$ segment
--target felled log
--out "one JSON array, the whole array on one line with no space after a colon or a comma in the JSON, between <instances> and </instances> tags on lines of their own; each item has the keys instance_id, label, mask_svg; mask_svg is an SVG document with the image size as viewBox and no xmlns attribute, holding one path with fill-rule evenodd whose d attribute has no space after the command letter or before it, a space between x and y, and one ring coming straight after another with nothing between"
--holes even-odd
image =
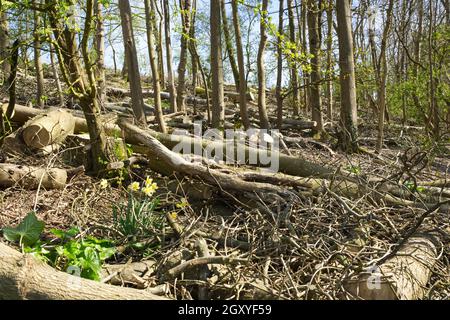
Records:
<instances>
[{"instance_id":1,"label":"felled log","mask_svg":"<svg viewBox=\"0 0 450 320\"><path fill-rule=\"evenodd\" d=\"M164 298L145 291L129 288L113 286L90 280L77 277L64 272L58 271L28 254L22 254L15 250L1 243L0 244L0 300L16 300L20 299L37 300L167 300Z\"/></svg>"},{"instance_id":2,"label":"felled log","mask_svg":"<svg viewBox=\"0 0 450 320\"><path fill-rule=\"evenodd\" d=\"M117 104L115 103L104 103L104 108L109 111L113 111L126 114L133 114L133 111L128 103ZM144 111L145 115L149 116L154 115L155 111L151 106L147 105L145 106L144 107Z\"/></svg>"},{"instance_id":3,"label":"felled log","mask_svg":"<svg viewBox=\"0 0 450 320\"><path fill-rule=\"evenodd\" d=\"M63 169L53 168L43 168L3 163L0 163L0 187L6 187L19 186L23 188L32 190L38 188L40 185L47 189L61 189L65 187L68 175L67 171Z\"/></svg>"},{"instance_id":4,"label":"felled log","mask_svg":"<svg viewBox=\"0 0 450 320\"><path fill-rule=\"evenodd\" d=\"M409 239L397 253L396 255L389 259L379 267L367 272L360 274L357 279L348 281L344 286L347 291L353 296L361 299L370 300L415 300L422 299L426 291L426 286L432 273L432 269L436 261L437 254L437 250L433 241L429 237L417 236Z\"/></svg>"},{"instance_id":5,"label":"felled log","mask_svg":"<svg viewBox=\"0 0 450 320\"><path fill-rule=\"evenodd\" d=\"M131 95L131 94L128 89L116 88L108 88L107 90L107 94L112 96L119 97L127 97ZM186 102L189 103L206 104L206 99L202 99L197 97L189 96L187 97L186 98ZM143 97L146 98L153 98L154 96L154 92L149 90L144 90L143 93ZM162 92L161 91L160 96L162 100L170 100L170 93L166 92Z\"/></svg>"},{"instance_id":6,"label":"felled log","mask_svg":"<svg viewBox=\"0 0 450 320\"><path fill-rule=\"evenodd\" d=\"M294 128L299 130L303 130L312 129L318 124L314 121L303 120L295 119L283 119L283 122L282 129ZM275 123L277 121L277 117L269 117L270 121Z\"/></svg>"},{"instance_id":7,"label":"felled log","mask_svg":"<svg viewBox=\"0 0 450 320\"><path fill-rule=\"evenodd\" d=\"M250 192L261 191L280 194L284 193L283 188L264 183L257 183L240 180L237 176L231 180L229 175L216 170L207 168L199 164L190 162L183 158L181 155L170 150L148 132L150 130L144 130L130 123L127 119L119 118L118 122L120 127L128 134L133 135L140 142L149 148L147 153L153 161L158 162L165 171L169 171L178 172L188 176L200 178L204 181L218 186L223 189L241 192Z\"/></svg>"},{"instance_id":8,"label":"felled log","mask_svg":"<svg viewBox=\"0 0 450 320\"><path fill-rule=\"evenodd\" d=\"M297 156L292 156L286 155L277 151L272 151L269 155L279 160L279 171L283 173L295 176L299 176L308 177L312 176L317 177L329 177L334 174L334 170L314 163ZM192 150L207 148L219 148L226 149L226 144L221 141L214 141L206 139L193 138L185 136L179 136L164 134L151 130L147 130L148 133L170 149L172 149L180 143L190 145ZM19 123L23 123L32 117L42 112L36 109L16 105L12 120ZM247 147L245 149L246 160L251 156L257 159L261 159L261 156L267 156L266 150ZM86 120L75 116L75 133L88 132L87 127ZM105 123L104 127L107 134L113 136L121 136L121 130L117 125L110 123ZM141 143L136 135L125 132L126 143L135 144ZM268 165L262 163L258 160L253 166L263 167Z\"/></svg>"},{"instance_id":9,"label":"felled log","mask_svg":"<svg viewBox=\"0 0 450 320\"><path fill-rule=\"evenodd\" d=\"M32 149L39 149L44 147L62 142L68 135L73 133L75 128L75 119L71 114L63 110L54 110L35 117L25 124L22 128L21 134L26 145Z\"/></svg>"},{"instance_id":10,"label":"felled log","mask_svg":"<svg viewBox=\"0 0 450 320\"><path fill-rule=\"evenodd\" d=\"M229 100L235 103L239 103L240 95L239 93L232 91L225 91L224 94L224 96L229 98ZM249 101L255 101L255 97L254 96L251 92L247 92L246 97L248 102Z\"/></svg>"}]
</instances>

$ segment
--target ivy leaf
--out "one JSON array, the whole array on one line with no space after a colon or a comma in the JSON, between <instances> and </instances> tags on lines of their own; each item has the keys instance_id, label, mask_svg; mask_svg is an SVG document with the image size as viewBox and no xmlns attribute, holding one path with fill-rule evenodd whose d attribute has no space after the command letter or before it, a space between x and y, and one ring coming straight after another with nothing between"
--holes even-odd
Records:
<instances>
[{"instance_id":1,"label":"ivy leaf","mask_svg":"<svg viewBox=\"0 0 450 320\"><path fill-rule=\"evenodd\" d=\"M18 241L27 246L31 246L39 240L40 235L44 229L44 222L38 220L34 212L30 212L24 219L17 227L7 227L3 228L3 234L6 239L13 242Z\"/></svg>"}]
</instances>

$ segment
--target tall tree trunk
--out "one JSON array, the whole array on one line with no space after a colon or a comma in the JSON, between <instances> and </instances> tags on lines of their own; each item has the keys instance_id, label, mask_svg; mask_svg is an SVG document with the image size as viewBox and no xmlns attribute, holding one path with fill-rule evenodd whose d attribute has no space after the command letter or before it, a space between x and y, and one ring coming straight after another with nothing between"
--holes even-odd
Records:
<instances>
[{"instance_id":1,"label":"tall tree trunk","mask_svg":"<svg viewBox=\"0 0 450 320\"><path fill-rule=\"evenodd\" d=\"M432 123L432 134L435 140L438 140L440 136L440 116L437 101L435 96L436 94L436 80L434 76L433 44L434 23L433 19L434 19L433 3L431 0L429 3L429 23L428 46L428 53L429 75L429 105L430 123Z\"/></svg>"},{"instance_id":2,"label":"tall tree trunk","mask_svg":"<svg viewBox=\"0 0 450 320\"><path fill-rule=\"evenodd\" d=\"M0 68L2 72L3 78L4 79L0 78L0 81L5 81L10 72L11 68L9 61L9 53L8 51L9 45L8 24L6 11L5 11L0 7ZM3 5L0 2L0 6Z\"/></svg>"},{"instance_id":3,"label":"tall tree trunk","mask_svg":"<svg viewBox=\"0 0 450 320\"><path fill-rule=\"evenodd\" d=\"M6 119L10 119L14 112L14 108L16 103L16 84L18 64L19 57L19 53L20 41L16 39L11 49L10 65L11 67L9 77L7 82L7 86L9 95L9 100L7 110L5 115ZM7 128L8 130L11 128Z\"/></svg>"},{"instance_id":4,"label":"tall tree trunk","mask_svg":"<svg viewBox=\"0 0 450 320\"><path fill-rule=\"evenodd\" d=\"M42 64L41 57L41 37L39 33L41 27L41 17L39 12L36 9L34 12L34 28L33 32L34 42L33 46L34 52L34 62L36 77L37 88L36 95L36 105L40 108L44 108L44 102L43 98L44 92L44 77ZM33 1L33 5L39 4L39 1Z\"/></svg>"},{"instance_id":5,"label":"tall tree trunk","mask_svg":"<svg viewBox=\"0 0 450 320\"><path fill-rule=\"evenodd\" d=\"M380 152L382 148L384 136L384 127L386 107L386 91L387 69L386 48L387 46L388 36L390 32L394 2L394 0L389 0L389 4L388 9L386 16L386 22L383 34L380 51L380 57L378 63L380 71L379 81L378 102L379 110L378 129L378 133L376 147L377 152Z\"/></svg>"},{"instance_id":6,"label":"tall tree trunk","mask_svg":"<svg viewBox=\"0 0 450 320\"><path fill-rule=\"evenodd\" d=\"M418 25L415 37L414 44L414 60L418 62L421 61L422 55L422 46L421 44L422 40L423 28L424 6L424 0L417 0L417 15ZM419 96L417 90L418 92L418 87L416 86L413 91L412 94L414 104L417 110L421 115L423 119L426 124L430 121L420 102ZM417 80L419 73L419 66L416 62L413 67L412 74L413 78Z\"/></svg>"},{"instance_id":7,"label":"tall tree trunk","mask_svg":"<svg viewBox=\"0 0 450 320\"><path fill-rule=\"evenodd\" d=\"M192 7L193 8L191 16L191 22L192 20L190 31L190 38L191 40L189 46L189 50L191 58L192 76L192 87L194 88L193 93L194 98L193 105L193 111L194 115L197 114L197 100L195 99L196 95L197 82L198 78L198 68L199 64L197 61L197 57L195 53L193 53L193 47L195 50L195 43L194 39L196 39L196 30L195 25L196 19L197 5L197 1L193 0ZM206 91L206 87L205 85L205 89Z\"/></svg>"},{"instance_id":8,"label":"tall tree trunk","mask_svg":"<svg viewBox=\"0 0 450 320\"><path fill-rule=\"evenodd\" d=\"M178 69L178 75L177 98L177 107L182 111L186 112L185 99L185 82L187 59L188 44L189 40L190 18L191 4L191 0L180 0L180 4L182 23L181 45L180 58Z\"/></svg>"},{"instance_id":9,"label":"tall tree trunk","mask_svg":"<svg viewBox=\"0 0 450 320\"><path fill-rule=\"evenodd\" d=\"M309 51L308 52L307 39L307 13L308 9L307 2L309 0L298 0L301 2L301 6L302 38L302 48L305 55L308 55ZM305 108L309 113L310 109L310 76L308 72L303 71L304 85L304 104Z\"/></svg>"},{"instance_id":10,"label":"tall tree trunk","mask_svg":"<svg viewBox=\"0 0 450 320\"><path fill-rule=\"evenodd\" d=\"M166 133L166 128L165 121L163 117L160 92L161 92L159 74L157 63L157 55L155 51L154 45L155 32L154 34L155 18L155 11L151 11L152 2L156 0L144 0L145 7L146 27L149 55L152 74L152 78L154 95L154 99L156 114L156 118L158 122L159 128L162 133Z\"/></svg>"},{"instance_id":11,"label":"tall tree trunk","mask_svg":"<svg viewBox=\"0 0 450 320\"><path fill-rule=\"evenodd\" d=\"M123 39L124 39L126 64L128 67L128 76L130 84L131 97L133 112L137 122L142 125L146 125L146 119L144 111L144 104L142 91L140 74L135 43L133 31L131 10L129 0L119 0L119 7L121 19Z\"/></svg>"},{"instance_id":12,"label":"tall tree trunk","mask_svg":"<svg viewBox=\"0 0 450 320\"><path fill-rule=\"evenodd\" d=\"M104 25L103 18L102 5L100 0L95 0L94 5L94 14L96 18L96 23L95 46L97 54L96 69L96 75L98 86L98 97L101 104L105 102L106 98L106 89L105 66L104 56L105 54Z\"/></svg>"},{"instance_id":13,"label":"tall tree trunk","mask_svg":"<svg viewBox=\"0 0 450 320\"><path fill-rule=\"evenodd\" d=\"M178 112L177 103L176 90L174 78L173 65L172 48L171 44L170 25L170 10L168 1L162 0L163 5L164 19L165 42L166 52L167 69L168 77L168 86L169 84L168 90L170 94L170 100L171 112Z\"/></svg>"},{"instance_id":14,"label":"tall tree trunk","mask_svg":"<svg viewBox=\"0 0 450 320\"><path fill-rule=\"evenodd\" d=\"M298 68L297 63L294 58L290 63L290 72L291 84L293 95L293 108L294 116L299 116L299 105L300 99L299 95L298 72ZM294 19L293 0L288 0L287 3L288 9L289 31L289 35L290 41L294 44L296 44L295 24Z\"/></svg>"},{"instance_id":15,"label":"tall tree trunk","mask_svg":"<svg viewBox=\"0 0 450 320\"><path fill-rule=\"evenodd\" d=\"M55 48L57 54L62 75L71 93L79 99L81 107L85 116L90 140L90 144L89 153L87 157L87 171L98 174L103 170L108 160L107 142L106 135L101 119L100 107L97 92L97 84L93 68L94 64L89 54L88 45L89 36L93 28L93 19L94 5L93 0L86 0L86 11L84 29L82 34L81 49L84 68L83 70L79 53L78 46L76 42L76 34L72 23L66 23L73 20L73 11L69 9L66 16L62 19L57 9L53 4L51 0L46 0L46 4L49 9L47 13L49 18L50 24L57 44Z\"/></svg>"},{"instance_id":16,"label":"tall tree trunk","mask_svg":"<svg viewBox=\"0 0 450 320\"><path fill-rule=\"evenodd\" d=\"M211 36L211 63L212 85L212 126L215 128L222 128L223 126L225 113L224 106L223 70L221 38L221 30L220 25L221 19L220 2L216 0L211 0L210 5L210 14Z\"/></svg>"},{"instance_id":17,"label":"tall tree trunk","mask_svg":"<svg viewBox=\"0 0 450 320\"><path fill-rule=\"evenodd\" d=\"M268 39L266 30L268 22L268 0L263 0L261 9L260 14L260 41L257 59L258 79L258 106L260 122L260 127L263 129L269 129L270 125L267 114L266 99L266 77L264 61L264 55L267 42Z\"/></svg>"},{"instance_id":18,"label":"tall tree trunk","mask_svg":"<svg viewBox=\"0 0 450 320\"><path fill-rule=\"evenodd\" d=\"M225 4L225 0L220 0L221 12L223 27L223 32L227 50L229 61L231 66L236 88L239 88L239 72L235 57L234 49L232 45L232 40L230 34L228 23L228 21Z\"/></svg>"},{"instance_id":19,"label":"tall tree trunk","mask_svg":"<svg viewBox=\"0 0 450 320\"><path fill-rule=\"evenodd\" d=\"M341 121L342 135L341 148L345 151L350 153L358 151L357 140L357 102L356 95L355 72L352 29L352 15L349 1L338 1L336 3L337 23L337 27L339 42L339 55L341 107Z\"/></svg>"},{"instance_id":20,"label":"tall tree trunk","mask_svg":"<svg viewBox=\"0 0 450 320\"><path fill-rule=\"evenodd\" d=\"M50 58L53 76L55 83L57 88L60 105L61 107L65 107L65 103L64 96L60 79L58 72L56 61L55 62L54 50L52 42L50 42L49 45L50 54Z\"/></svg>"},{"instance_id":21,"label":"tall tree trunk","mask_svg":"<svg viewBox=\"0 0 450 320\"><path fill-rule=\"evenodd\" d=\"M283 103L282 88L283 66L282 37L280 36L284 33L283 26L283 18L284 4L284 0L279 0L279 20L278 29L277 56L277 78L276 89L277 111L277 128L281 130L283 122Z\"/></svg>"},{"instance_id":22,"label":"tall tree trunk","mask_svg":"<svg viewBox=\"0 0 450 320\"><path fill-rule=\"evenodd\" d=\"M159 76L159 79L161 90L165 90L165 74L163 56L162 36L163 28L163 19L162 14L158 5L157 0L151 1L151 9L155 14L154 25L155 43L157 59L157 64ZM155 15L158 13L158 16Z\"/></svg>"},{"instance_id":23,"label":"tall tree trunk","mask_svg":"<svg viewBox=\"0 0 450 320\"><path fill-rule=\"evenodd\" d=\"M240 114L243 125L246 130L250 127L250 123L248 115L247 104L247 84L245 74L245 70L244 53L242 43L242 39L240 25L238 9L238 0L232 0L231 2L232 6L233 22L235 34L236 47L237 51L237 56L239 72L239 87L237 90L239 94L239 98Z\"/></svg>"},{"instance_id":24,"label":"tall tree trunk","mask_svg":"<svg viewBox=\"0 0 450 320\"><path fill-rule=\"evenodd\" d=\"M332 48L333 42L333 10L334 0L328 0L327 14L327 64L327 80L326 92L327 104L327 116L330 122L333 120L333 83L332 79L334 67L333 60L333 52ZM352 61L353 59L353 48L352 50Z\"/></svg>"},{"instance_id":25,"label":"tall tree trunk","mask_svg":"<svg viewBox=\"0 0 450 320\"><path fill-rule=\"evenodd\" d=\"M318 5L315 0L308 0L308 10L307 15L309 38L310 52L312 56L311 61L311 75L310 104L312 112L312 120L317 122L317 126L313 129L317 133L323 132L323 123L321 107L321 97L320 90L322 77L321 76L321 67L319 53L320 55L320 28L318 15L319 11Z\"/></svg>"}]
</instances>

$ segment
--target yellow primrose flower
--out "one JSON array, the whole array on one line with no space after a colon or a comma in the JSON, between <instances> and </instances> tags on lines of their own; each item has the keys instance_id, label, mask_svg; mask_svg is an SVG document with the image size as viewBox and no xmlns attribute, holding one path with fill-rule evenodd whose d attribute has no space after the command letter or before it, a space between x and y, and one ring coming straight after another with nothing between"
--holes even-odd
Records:
<instances>
[{"instance_id":1,"label":"yellow primrose flower","mask_svg":"<svg viewBox=\"0 0 450 320\"><path fill-rule=\"evenodd\" d=\"M176 219L177 217L177 213L175 212L170 212L169 214L172 219Z\"/></svg>"},{"instance_id":2,"label":"yellow primrose flower","mask_svg":"<svg viewBox=\"0 0 450 320\"><path fill-rule=\"evenodd\" d=\"M147 196L151 196L153 195L155 191L149 186L145 186L140 190Z\"/></svg>"},{"instance_id":3,"label":"yellow primrose flower","mask_svg":"<svg viewBox=\"0 0 450 320\"><path fill-rule=\"evenodd\" d=\"M146 184L141 190L146 196L152 196L158 188L158 187L156 183L153 183L149 185Z\"/></svg>"},{"instance_id":4,"label":"yellow primrose flower","mask_svg":"<svg viewBox=\"0 0 450 320\"><path fill-rule=\"evenodd\" d=\"M102 189L106 189L108 186L108 181L106 179L102 179L100 182L100 188Z\"/></svg>"},{"instance_id":5,"label":"yellow primrose flower","mask_svg":"<svg viewBox=\"0 0 450 320\"><path fill-rule=\"evenodd\" d=\"M131 190L134 191L138 191L140 186L138 182L133 182L127 187Z\"/></svg>"},{"instance_id":6,"label":"yellow primrose flower","mask_svg":"<svg viewBox=\"0 0 450 320\"><path fill-rule=\"evenodd\" d=\"M186 207L190 205L189 204L186 198L182 198L180 203L177 203L176 206L177 208L181 209Z\"/></svg>"},{"instance_id":7,"label":"yellow primrose flower","mask_svg":"<svg viewBox=\"0 0 450 320\"><path fill-rule=\"evenodd\" d=\"M149 186L153 183L153 179L147 176L145 182L145 186Z\"/></svg>"}]
</instances>

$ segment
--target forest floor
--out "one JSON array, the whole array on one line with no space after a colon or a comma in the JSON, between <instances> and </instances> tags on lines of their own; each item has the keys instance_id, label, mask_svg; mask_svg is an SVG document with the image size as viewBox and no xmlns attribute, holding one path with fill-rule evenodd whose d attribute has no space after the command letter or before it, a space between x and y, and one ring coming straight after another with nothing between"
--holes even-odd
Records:
<instances>
[{"instance_id":1,"label":"forest floor","mask_svg":"<svg viewBox=\"0 0 450 320\"><path fill-rule=\"evenodd\" d=\"M114 241L118 252L106 262L108 266L120 263L150 261L153 268L145 271L134 270L134 276L110 277L109 282L140 288L165 285L164 292L168 297L206 299L342 299L349 298L344 283L387 254L417 222L426 210L414 207L397 207L363 196L358 199L338 197L332 191L312 196L304 195L301 190L292 187L295 197L288 199L281 199L277 207L263 199L258 199L267 210L231 201L227 192L215 191L211 194L203 190L203 185L198 186L202 195L190 198L189 181L194 183L191 178L165 177L142 166L131 169L124 178L124 186L134 181L143 182L148 175L159 185L154 197L160 200L151 214L163 218L163 224L153 223L152 230L140 228L135 237L125 236L114 218L113 207L127 203L131 193L125 188L101 185L101 180L84 174L75 175L63 190L26 190L16 187L0 191L0 228L17 225L32 210L45 224L44 238L52 239L51 228L67 230L76 225L84 234ZM358 176L367 176L396 181L410 187L417 181L434 181L450 178L450 140L438 145L425 139L424 129L413 125L402 127L394 118L386 125L385 146L381 156L373 152L377 130L372 113L368 114L359 121L360 144L368 152L348 155L335 150L330 126L331 139L316 141L308 130L283 130L284 137L296 137L295 142L287 144L290 153L337 170L347 170ZM443 236L438 248L439 258L433 266L431 278L426 287L425 299L450 299L450 212L433 212L420 225L420 233L439 231ZM173 278L166 277L168 270L199 255L203 249L209 252L205 255L230 258L229 262L208 265L207 275L202 267L192 268ZM63 148L58 153L44 157L31 156L7 159L11 163L66 168L71 168ZM25 105L34 94L34 79L21 77L18 85L18 103ZM182 236L176 235L165 218L168 214L183 228ZM58 104L51 80L47 80L48 104ZM275 114L273 97L269 97L269 114ZM111 86L126 86L122 81L115 79ZM287 213L282 221L275 211ZM206 248L199 243L199 237L206 240ZM251 106L253 115L257 112L257 106ZM229 242L225 239L238 240L239 244ZM419 196L420 190L411 190ZM303 113L302 119L310 118Z\"/></svg>"}]
</instances>

